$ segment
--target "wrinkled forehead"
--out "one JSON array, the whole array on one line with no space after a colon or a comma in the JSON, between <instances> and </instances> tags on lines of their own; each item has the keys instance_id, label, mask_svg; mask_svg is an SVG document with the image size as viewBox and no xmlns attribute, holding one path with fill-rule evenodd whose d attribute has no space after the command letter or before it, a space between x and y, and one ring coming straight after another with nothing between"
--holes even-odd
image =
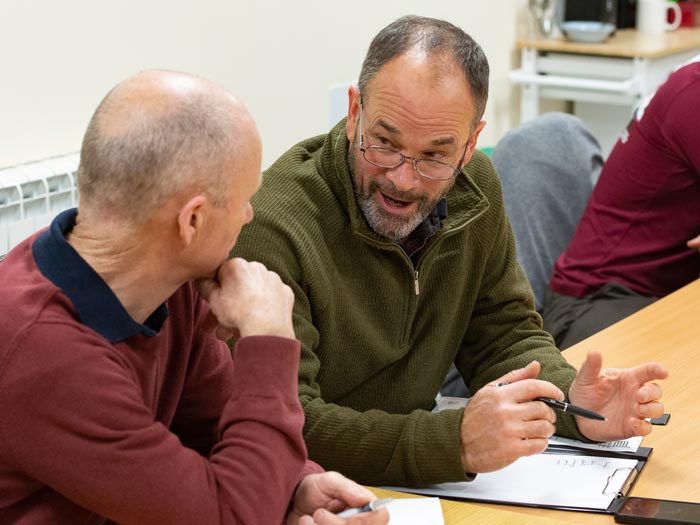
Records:
<instances>
[{"instance_id":1,"label":"wrinkled forehead","mask_svg":"<svg viewBox=\"0 0 700 525\"><path fill-rule=\"evenodd\" d=\"M394 104L417 114L438 115L446 111L461 113L463 118L470 122L474 119L476 112L470 85L462 69L458 67L451 55L441 54L429 55L419 49L399 56L386 63L368 83L362 95L362 101L365 107L374 107L386 104Z\"/></svg>"}]
</instances>

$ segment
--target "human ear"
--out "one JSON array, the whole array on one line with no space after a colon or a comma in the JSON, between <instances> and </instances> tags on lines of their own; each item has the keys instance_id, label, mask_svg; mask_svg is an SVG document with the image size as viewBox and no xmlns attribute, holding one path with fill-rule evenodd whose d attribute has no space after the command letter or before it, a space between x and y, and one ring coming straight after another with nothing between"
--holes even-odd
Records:
<instances>
[{"instance_id":1,"label":"human ear","mask_svg":"<svg viewBox=\"0 0 700 525\"><path fill-rule=\"evenodd\" d=\"M358 123L359 114L361 99L360 93L355 86L350 86L348 90L348 113L346 125L346 132L348 140L352 141L355 136Z\"/></svg>"},{"instance_id":2,"label":"human ear","mask_svg":"<svg viewBox=\"0 0 700 525\"><path fill-rule=\"evenodd\" d=\"M464 157L462 160L462 165L466 165L472 157L473 153L476 148L478 137L485 126L487 121L481 121L476 127L474 131L470 136L468 140L468 145L466 149Z\"/></svg>"},{"instance_id":3,"label":"human ear","mask_svg":"<svg viewBox=\"0 0 700 525\"><path fill-rule=\"evenodd\" d=\"M177 217L178 223L178 229L180 240L185 246L189 246L193 241L198 233L204 227L205 217L205 213L204 206L207 202L207 198L202 195L197 195L189 200L181 207Z\"/></svg>"}]
</instances>

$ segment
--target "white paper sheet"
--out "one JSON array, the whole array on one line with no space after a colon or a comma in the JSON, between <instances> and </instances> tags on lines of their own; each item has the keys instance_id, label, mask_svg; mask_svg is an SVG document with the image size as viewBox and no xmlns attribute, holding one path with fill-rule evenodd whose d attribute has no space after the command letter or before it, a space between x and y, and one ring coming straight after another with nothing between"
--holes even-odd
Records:
<instances>
[{"instance_id":1,"label":"white paper sheet","mask_svg":"<svg viewBox=\"0 0 700 525\"><path fill-rule=\"evenodd\" d=\"M392 490L405 491L436 496L460 498L470 500L532 505L571 507L601 510L607 509L615 497L626 487L628 478L637 474L632 472L637 464L637 460L566 454L541 454L533 456L520 458L514 463L496 472L480 474L471 482L437 484L423 489L410 489L395 487L384 487Z\"/></svg>"},{"instance_id":2,"label":"white paper sheet","mask_svg":"<svg viewBox=\"0 0 700 525\"><path fill-rule=\"evenodd\" d=\"M549 445L564 446L579 449L586 449L613 452L636 452L641 444L643 437L639 436L614 441L599 443L588 443L555 435L549 438Z\"/></svg>"},{"instance_id":3,"label":"white paper sheet","mask_svg":"<svg viewBox=\"0 0 700 525\"><path fill-rule=\"evenodd\" d=\"M441 506L438 498L398 498L393 500L388 506L390 517L389 525L444 525L444 520Z\"/></svg>"}]
</instances>

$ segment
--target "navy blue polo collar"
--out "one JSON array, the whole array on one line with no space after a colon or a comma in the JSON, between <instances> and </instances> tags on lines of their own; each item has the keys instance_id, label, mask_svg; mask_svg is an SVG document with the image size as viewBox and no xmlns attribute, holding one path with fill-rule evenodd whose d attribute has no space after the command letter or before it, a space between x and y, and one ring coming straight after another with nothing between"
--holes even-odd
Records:
<instances>
[{"instance_id":1,"label":"navy blue polo collar","mask_svg":"<svg viewBox=\"0 0 700 525\"><path fill-rule=\"evenodd\" d=\"M50 227L35 240L32 247L33 255L40 272L67 296L76 309L81 322L112 343L118 342L140 333L150 337L155 336L160 329L168 314L165 304L160 305L143 324L136 322L128 313L109 287L65 239L65 235L71 231L75 225L78 210L74 208L63 212L54 219Z\"/></svg>"}]
</instances>

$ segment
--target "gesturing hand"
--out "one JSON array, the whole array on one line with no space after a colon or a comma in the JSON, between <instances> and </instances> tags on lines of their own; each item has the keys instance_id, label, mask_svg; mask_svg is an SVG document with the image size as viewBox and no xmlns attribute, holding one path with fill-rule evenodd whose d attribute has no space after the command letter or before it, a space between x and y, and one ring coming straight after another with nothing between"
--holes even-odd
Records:
<instances>
[{"instance_id":1,"label":"gesturing hand","mask_svg":"<svg viewBox=\"0 0 700 525\"><path fill-rule=\"evenodd\" d=\"M662 388L652 381L664 379L669 375L663 364L649 363L626 369L602 369L602 355L598 352L590 351L569 390L569 397L572 402L598 412L607 417L607 421L602 422L576 417L577 425L582 434L592 440L607 441L639 435L643 436L651 432L651 424L644 419L662 416L665 409L661 400Z\"/></svg>"}]
</instances>

